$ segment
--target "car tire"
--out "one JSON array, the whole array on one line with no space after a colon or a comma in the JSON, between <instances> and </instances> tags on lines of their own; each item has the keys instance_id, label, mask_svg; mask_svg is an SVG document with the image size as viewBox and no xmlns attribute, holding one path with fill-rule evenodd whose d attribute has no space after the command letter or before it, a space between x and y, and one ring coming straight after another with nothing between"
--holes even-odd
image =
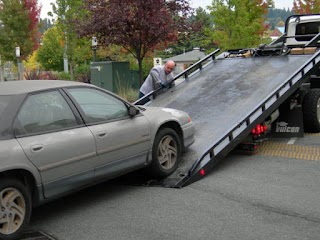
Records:
<instances>
[{"instance_id":1,"label":"car tire","mask_svg":"<svg viewBox=\"0 0 320 240\"><path fill-rule=\"evenodd\" d=\"M151 164L148 169L148 173L151 177L162 178L167 176L174 172L177 168L180 160L181 154L181 143L179 138L177 134L173 129L169 128L162 128L157 134L153 145L152 154L152 160Z\"/></svg>"},{"instance_id":2,"label":"car tire","mask_svg":"<svg viewBox=\"0 0 320 240\"><path fill-rule=\"evenodd\" d=\"M0 216L0 239L11 240L18 239L21 235L29 222L31 214L32 209L31 202L31 198L26 186L19 181L15 179L11 178L2 178L0 181L0 205L1 209Z\"/></svg>"},{"instance_id":3,"label":"car tire","mask_svg":"<svg viewBox=\"0 0 320 240\"><path fill-rule=\"evenodd\" d=\"M305 94L303 102L303 112L304 128L306 132L311 132L316 133L320 132L320 89L311 89Z\"/></svg>"}]
</instances>

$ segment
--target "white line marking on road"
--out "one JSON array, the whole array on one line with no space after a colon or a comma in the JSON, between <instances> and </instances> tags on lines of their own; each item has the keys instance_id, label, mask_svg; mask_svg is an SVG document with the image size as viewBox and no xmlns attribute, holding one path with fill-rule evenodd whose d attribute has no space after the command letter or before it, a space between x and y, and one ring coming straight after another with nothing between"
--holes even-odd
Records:
<instances>
[{"instance_id":1,"label":"white line marking on road","mask_svg":"<svg viewBox=\"0 0 320 240\"><path fill-rule=\"evenodd\" d=\"M295 138L291 138L288 142L287 144L292 145L294 144L297 139L296 136Z\"/></svg>"}]
</instances>

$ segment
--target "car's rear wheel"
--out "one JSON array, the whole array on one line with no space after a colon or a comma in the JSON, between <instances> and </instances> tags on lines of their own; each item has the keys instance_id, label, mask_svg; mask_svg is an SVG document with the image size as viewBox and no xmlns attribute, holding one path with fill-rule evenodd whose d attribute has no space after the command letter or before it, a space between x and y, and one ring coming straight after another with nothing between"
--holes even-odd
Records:
<instances>
[{"instance_id":1,"label":"car's rear wheel","mask_svg":"<svg viewBox=\"0 0 320 240\"><path fill-rule=\"evenodd\" d=\"M177 134L173 129L169 128L162 128L158 133L155 138L152 155L153 159L151 164L149 167L149 174L155 177L165 177L169 175L174 172L177 168L180 159L181 151L181 144L179 138Z\"/></svg>"},{"instance_id":2,"label":"car's rear wheel","mask_svg":"<svg viewBox=\"0 0 320 240\"><path fill-rule=\"evenodd\" d=\"M0 239L9 240L18 239L21 234L28 223L30 219L31 213L31 199L26 187L19 180L8 178L10 179L0 179L0 204L1 208L0 217Z\"/></svg>"}]
</instances>

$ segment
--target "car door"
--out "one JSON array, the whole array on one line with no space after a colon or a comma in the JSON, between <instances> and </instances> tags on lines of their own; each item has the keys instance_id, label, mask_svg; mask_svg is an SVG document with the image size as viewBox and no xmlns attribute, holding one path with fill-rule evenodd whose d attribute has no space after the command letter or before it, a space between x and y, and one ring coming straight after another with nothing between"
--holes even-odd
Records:
<instances>
[{"instance_id":1,"label":"car door","mask_svg":"<svg viewBox=\"0 0 320 240\"><path fill-rule=\"evenodd\" d=\"M66 100L58 90L54 90L33 94L27 97L19 111L15 120L14 127L16 137L30 161L36 166L41 175L45 197L48 198L74 189L93 181L95 160L97 157L94 138L90 130L77 117Z\"/></svg>"},{"instance_id":2,"label":"car door","mask_svg":"<svg viewBox=\"0 0 320 240\"><path fill-rule=\"evenodd\" d=\"M133 117L129 116L128 104L115 96L106 92L93 88L89 89L85 88L72 88L67 91L79 105L82 110L83 117L88 127L94 135L96 143L97 151L99 155L99 160L96 166L95 174L97 178L101 177L105 178L110 176L114 176L132 169L145 165L148 153L151 147L150 134L150 126L146 117L141 113Z\"/></svg>"}]
</instances>

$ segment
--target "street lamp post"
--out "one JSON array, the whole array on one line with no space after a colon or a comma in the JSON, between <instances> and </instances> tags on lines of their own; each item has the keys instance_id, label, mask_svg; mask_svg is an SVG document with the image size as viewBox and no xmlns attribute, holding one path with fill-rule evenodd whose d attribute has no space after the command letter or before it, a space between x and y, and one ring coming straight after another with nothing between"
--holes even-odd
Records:
<instances>
[{"instance_id":1,"label":"street lamp post","mask_svg":"<svg viewBox=\"0 0 320 240\"><path fill-rule=\"evenodd\" d=\"M0 82L3 82L4 80L4 75L3 77L4 73L3 75L3 70L1 56L0 54Z\"/></svg>"},{"instance_id":2,"label":"street lamp post","mask_svg":"<svg viewBox=\"0 0 320 240\"><path fill-rule=\"evenodd\" d=\"M63 56L64 68L64 72L67 73L69 72L68 63L68 53L67 55L68 47L68 42L67 33L65 30L64 35L65 39L64 52Z\"/></svg>"},{"instance_id":3,"label":"street lamp post","mask_svg":"<svg viewBox=\"0 0 320 240\"><path fill-rule=\"evenodd\" d=\"M97 42L97 38L96 37L92 37L92 43L93 57L93 61L96 62L96 54L98 43Z\"/></svg>"},{"instance_id":4,"label":"street lamp post","mask_svg":"<svg viewBox=\"0 0 320 240\"><path fill-rule=\"evenodd\" d=\"M20 47L16 47L15 50L17 61L18 75L18 80L21 80L20 64L19 62L20 54Z\"/></svg>"}]
</instances>

